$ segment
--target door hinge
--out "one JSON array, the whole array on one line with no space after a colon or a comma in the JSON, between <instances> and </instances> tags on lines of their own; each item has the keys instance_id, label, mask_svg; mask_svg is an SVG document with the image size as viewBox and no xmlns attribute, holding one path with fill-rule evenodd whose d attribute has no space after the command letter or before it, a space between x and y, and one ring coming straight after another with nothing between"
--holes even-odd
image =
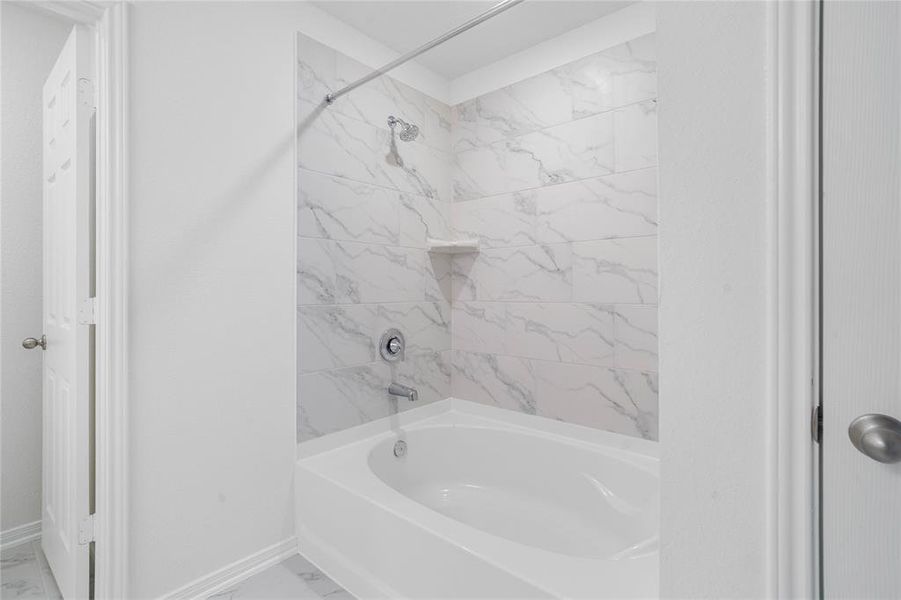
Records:
<instances>
[{"instance_id":1,"label":"door hinge","mask_svg":"<svg viewBox=\"0 0 901 600\"><path fill-rule=\"evenodd\" d=\"M823 432L823 415L821 406L817 406L812 410L811 423L811 430L813 441L821 444Z\"/></svg>"},{"instance_id":2,"label":"door hinge","mask_svg":"<svg viewBox=\"0 0 901 600\"><path fill-rule=\"evenodd\" d=\"M78 531L78 544L83 545L88 544L95 541L94 536L94 529L95 515L91 514L80 521Z\"/></svg>"},{"instance_id":3,"label":"door hinge","mask_svg":"<svg viewBox=\"0 0 901 600\"><path fill-rule=\"evenodd\" d=\"M92 297L83 300L79 308L78 321L80 324L87 325L96 324L95 316L96 314L96 298Z\"/></svg>"}]
</instances>

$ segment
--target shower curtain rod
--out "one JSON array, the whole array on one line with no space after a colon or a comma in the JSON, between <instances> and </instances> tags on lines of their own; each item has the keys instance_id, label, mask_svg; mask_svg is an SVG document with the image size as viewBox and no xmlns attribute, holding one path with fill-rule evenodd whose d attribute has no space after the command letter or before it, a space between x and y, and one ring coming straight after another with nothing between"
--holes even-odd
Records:
<instances>
[{"instance_id":1,"label":"shower curtain rod","mask_svg":"<svg viewBox=\"0 0 901 600\"><path fill-rule=\"evenodd\" d=\"M445 42L508 9L524 1L525 0L503 0L486 11L452 30L405 54L380 68L336 91L325 95L325 104L331 104L339 97L376 78L392 70L436 46Z\"/></svg>"}]
</instances>

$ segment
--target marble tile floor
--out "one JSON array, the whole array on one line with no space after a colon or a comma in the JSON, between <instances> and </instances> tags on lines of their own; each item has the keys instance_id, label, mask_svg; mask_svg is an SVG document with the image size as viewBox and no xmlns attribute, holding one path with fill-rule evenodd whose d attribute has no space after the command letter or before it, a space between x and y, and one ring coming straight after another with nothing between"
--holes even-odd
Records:
<instances>
[{"instance_id":1,"label":"marble tile floor","mask_svg":"<svg viewBox=\"0 0 901 600\"><path fill-rule=\"evenodd\" d=\"M48 600L61 600L62 597L52 574L46 558L41 550L39 541L32 541L3 550L0 554L0 596L4 600L16 598L38 598Z\"/></svg>"},{"instance_id":2,"label":"marble tile floor","mask_svg":"<svg viewBox=\"0 0 901 600\"><path fill-rule=\"evenodd\" d=\"M305 599L356 600L352 595L324 574L301 555L295 555L223 591L211 596L211 600L272 600Z\"/></svg>"},{"instance_id":3,"label":"marble tile floor","mask_svg":"<svg viewBox=\"0 0 901 600\"><path fill-rule=\"evenodd\" d=\"M356 600L352 595L325 575L311 563L299 555L295 555L209 598L219 600L274 600L303 599ZM39 544L39 541L25 543L3 551L0 555L0 597L4 600L16 598L37 598L47 600L61 600L61 595Z\"/></svg>"}]
</instances>

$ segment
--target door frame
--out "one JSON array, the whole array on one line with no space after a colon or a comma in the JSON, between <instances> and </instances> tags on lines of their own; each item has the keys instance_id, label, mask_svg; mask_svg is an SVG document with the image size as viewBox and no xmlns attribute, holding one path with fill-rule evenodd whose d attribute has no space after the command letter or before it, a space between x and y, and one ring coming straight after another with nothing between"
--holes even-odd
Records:
<instances>
[{"instance_id":1,"label":"door frame","mask_svg":"<svg viewBox=\"0 0 901 600\"><path fill-rule=\"evenodd\" d=\"M767 406L767 512L768 550L766 559L769 596L775 598L812 598L820 596L819 519L818 485L819 451L812 432L812 414L819 401L819 56L820 0L770 3L769 8L769 40L771 73L769 146L769 180L772 190L768 213L769 244L768 369L769 390Z\"/></svg>"},{"instance_id":2,"label":"door frame","mask_svg":"<svg viewBox=\"0 0 901 600\"><path fill-rule=\"evenodd\" d=\"M128 598L128 326L128 184L128 22L129 4L123 1L99 2L86 0L64 1L42 1L28 5L89 27L93 32L96 72L95 93L96 107L96 297L94 321L96 329L95 364L95 433L94 598Z\"/></svg>"}]
</instances>

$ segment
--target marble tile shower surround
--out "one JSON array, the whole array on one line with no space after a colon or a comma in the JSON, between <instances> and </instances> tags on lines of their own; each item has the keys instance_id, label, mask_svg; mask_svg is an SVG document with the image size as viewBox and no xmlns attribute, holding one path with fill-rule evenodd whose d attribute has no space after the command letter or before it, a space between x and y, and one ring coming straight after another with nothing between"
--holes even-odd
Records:
<instances>
[{"instance_id":1,"label":"marble tile shower surround","mask_svg":"<svg viewBox=\"0 0 901 600\"><path fill-rule=\"evenodd\" d=\"M357 425L415 406L406 400L389 397L386 390L392 379L418 388L420 405L450 396L451 360L451 262L448 256L431 256L426 250L426 237L449 237L451 188L450 107L388 77L371 82L326 108L321 105L325 94L369 71L364 66L305 36L298 35L298 361L298 442ZM375 345L382 331L392 326L403 330L408 341L405 361L390 366L379 358ZM393 139L385 120L392 114L420 126L421 136L411 143Z\"/></svg>"},{"instance_id":2,"label":"marble tile shower surround","mask_svg":"<svg viewBox=\"0 0 901 600\"><path fill-rule=\"evenodd\" d=\"M565 65L451 108L388 77L379 78L323 109L322 97L368 70L356 62L304 36L299 36L298 243L299 442L410 408L410 403L387 398L384 389L391 377L420 388L424 402L454 396L548 417L652 439L657 435L657 317L656 62L653 34ZM392 368L378 359L374 341L387 326L398 326L408 335L408 360ZM425 238L448 236L479 238L481 253L451 257L426 253ZM416 142L393 144L385 120L390 113L421 126L422 135Z\"/></svg>"},{"instance_id":3,"label":"marble tile shower surround","mask_svg":"<svg viewBox=\"0 0 901 600\"><path fill-rule=\"evenodd\" d=\"M454 149L452 224L456 236L480 239L480 254L454 257L452 293L452 394L457 397L654 440L657 435L657 286L656 62L654 35L649 35L454 106L451 142Z\"/></svg>"}]
</instances>

